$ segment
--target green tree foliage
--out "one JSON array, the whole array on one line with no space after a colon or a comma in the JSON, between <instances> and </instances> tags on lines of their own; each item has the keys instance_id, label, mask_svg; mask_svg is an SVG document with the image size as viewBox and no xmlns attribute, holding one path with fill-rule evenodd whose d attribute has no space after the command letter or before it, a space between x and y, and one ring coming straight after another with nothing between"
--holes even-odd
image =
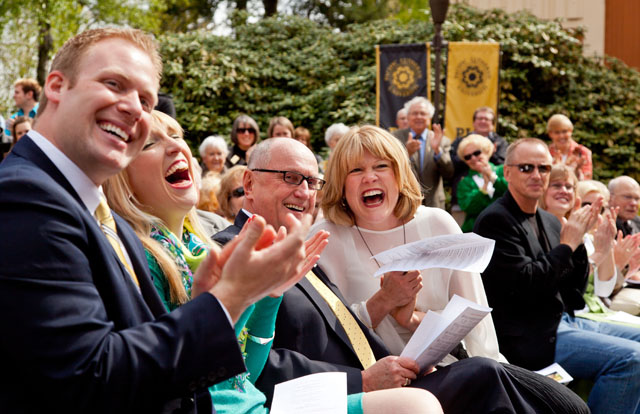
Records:
<instances>
[{"instance_id":1,"label":"green tree foliage","mask_svg":"<svg viewBox=\"0 0 640 414\"><path fill-rule=\"evenodd\" d=\"M416 7L404 16L411 21L387 20L350 25L341 32L303 18L291 17L265 19L257 23L238 27L233 38L213 36L204 32L165 35L161 38L165 67L163 88L173 94L181 123L187 130L194 146L205 136L212 133L228 135L234 118L244 112L254 116L264 131L271 116L282 115L311 130L314 147L319 150L324 144L324 130L335 121L348 124L371 123L375 121L375 44L424 42L430 40L433 33L429 13ZM625 173L640 179L640 162L636 147L640 132L640 73L611 58L605 62L582 56L581 31L565 31L558 22L540 20L528 14L510 14L500 11L478 11L465 6L453 5L443 27L445 40L496 41L502 44L501 76L498 132L512 139L523 136L545 137L546 120L555 112L567 113L574 122L576 139L593 150L595 176L602 179Z\"/></svg>"},{"instance_id":2,"label":"green tree foliage","mask_svg":"<svg viewBox=\"0 0 640 414\"><path fill-rule=\"evenodd\" d=\"M0 43L0 109L3 113L13 108L13 102L9 99L13 91L12 85L15 80L22 77L37 78L42 84L48 70L49 61L54 52L70 37L84 29L108 24L119 25L128 25L155 32L161 27L159 17L166 8L165 0L147 0L142 2L135 0L2 0L0 4L0 32L2 36Z\"/></svg>"}]
</instances>

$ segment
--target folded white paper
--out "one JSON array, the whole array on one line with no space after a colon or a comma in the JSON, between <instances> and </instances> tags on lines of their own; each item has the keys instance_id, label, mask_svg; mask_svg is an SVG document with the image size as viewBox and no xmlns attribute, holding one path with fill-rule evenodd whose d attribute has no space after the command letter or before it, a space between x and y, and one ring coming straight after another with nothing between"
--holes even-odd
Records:
<instances>
[{"instance_id":1,"label":"folded white paper","mask_svg":"<svg viewBox=\"0 0 640 414\"><path fill-rule=\"evenodd\" d=\"M372 257L382 266L374 275L376 277L390 271L400 271L419 270L431 268L445 268L473 272L480 272L484 271L491 259L495 244L494 240L488 239L473 233L437 236L402 245L382 252Z\"/></svg>"},{"instance_id":2,"label":"folded white paper","mask_svg":"<svg viewBox=\"0 0 640 414\"><path fill-rule=\"evenodd\" d=\"M428 371L445 357L492 309L475 303L459 296L454 295L441 314L429 310L400 355L413 359L418 363L422 372Z\"/></svg>"},{"instance_id":3,"label":"folded white paper","mask_svg":"<svg viewBox=\"0 0 640 414\"><path fill-rule=\"evenodd\" d=\"M274 396L270 414L347 414L347 378L345 372L325 372L305 376L277 384L274 390Z\"/></svg>"}]
</instances>

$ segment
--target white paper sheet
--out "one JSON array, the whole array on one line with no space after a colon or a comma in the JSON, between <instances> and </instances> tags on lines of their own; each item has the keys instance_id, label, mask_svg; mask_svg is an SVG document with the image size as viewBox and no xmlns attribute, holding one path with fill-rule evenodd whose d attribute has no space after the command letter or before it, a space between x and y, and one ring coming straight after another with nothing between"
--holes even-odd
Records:
<instances>
[{"instance_id":1,"label":"white paper sheet","mask_svg":"<svg viewBox=\"0 0 640 414\"><path fill-rule=\"evenodd\" d=\"M533 371L541 375L546 376L562 384L572 382L573 378L567 371L563 369L561 365L557 363L554 363L549 366L538 371Z\"/></svg>"},{"instance_id":2,"label":"white paper sheet","mask_svg":"<svg viewBox=\"0 0 640 414\"><path fill-rule=\"evenodd\" d=\"M480 272L484 271L491 259L495 244L494 240L488 239L472 233L437 236L399 246L382 252L374 256L375 260L382 266L374 275L376 277L390 271L400 271L419 270L431 268L446 268L474 272Z\"/></svg>"},{"instance_id":3,"label":"white paper sheet","mask_svg":"<svg viewBox=\"0 0 640 414\"><path fill-rule=\"evenodd\" d=\"M493 309L479 305L457 295L454 295L441 314L429 310L400 355L413 359L418 363L422 372L427 371L439 362Z\"/></svg>"},{"instance_id":4,"label":"white paper sheet","mask_svg":"<svg viewBox=\"0 0 640 414\"><path fill-rule=\"evenodd\" d=\"M614 313L607 317L607 320L634 324L640 325L640 317L632 315L628 313L620 311L618 311Z\"/></svg>"},{"instance_id":5,"label":"white paper sheet","mask_svg":"<svg viewBox=\"0 0 640 414\"><path fill-rule=\"evenodd\" d=\"M347 378L345 372L325 372L304 376L275 385L274 396L270 414L347 414Z\"/></svg>"}]
</instances>

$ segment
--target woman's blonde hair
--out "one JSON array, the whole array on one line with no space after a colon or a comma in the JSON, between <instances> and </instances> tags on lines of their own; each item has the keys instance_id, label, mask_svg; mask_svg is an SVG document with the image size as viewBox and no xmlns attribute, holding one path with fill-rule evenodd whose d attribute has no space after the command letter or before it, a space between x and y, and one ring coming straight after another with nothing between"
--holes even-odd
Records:
<instances>
[{"instance_id":1,"label":"woman's blonde hair","mask_svg":"<svg viewBox=\"0 0 640 414\"><path fill-rule=\"evenodd\" d=\"M594 180L584 180L577 183L576 193L579 198L582 199L588 194L592 192L596 192L604 197L605 205L607 205L610 199L610 193L606 185L601 182Z\"/></svg>"},{"instance_id":2,"label":"woman's blonde hair","mask_svg":"<svg viewBox=\"0 0 640 414\"><path fill-rule=\"evenodd\" d=\"M245 171L247 170L247 166L235 166L228 170L222 177L219 184L219 189L216 195L219 205L219 214L228 219L234 219L236 214L232 211L231 198L231 194L235 187L235 181L239 179L241 183Z\"/></svg>"},{"instance_id":3,"label":"woman's blonde hair","mask_svg":"<svg viewBox=\"0 0 640 414\"><path fill-rule=\"evenodd\" d=\"M494 145L491 140L481 135L477 134L472 134L462 139L458 146L457 150L457 154L460 159L464 161L464 153L466 149L469 145L474 145L480 149L483 153L490 157L495 149Z\"/></svg>"},{"instance_id":4,"label":"woman's blonde hair","mask_svg":"<svg viewBox=\"0 0 640 414\"><path fill-rule=\"evenodd\" d=\"M388 160L393 168L399 193L399 197L393 214L403 222L412 219L423 198L420 186L411 168L407 151L402 143L385 130L371 125L366 125L359 127L353 127L342 137L329 160L325 176L327 183L324 187L321 205L325 218L329 221L340 225L351 226L355 224L355 219L345 199L344 190L345 183L348 173L367 151L377 158Z\"/></svg>"},{"instance_id":5,"label":"woman's blonde hair","mask_svg":"<svg viewBox=\"0 0 640 414\"><path fill-rule=\"evenodd\" d=\"M197 205L197 209L213 212L219 211L219 202L216 195L219 188L221 179L219 174L209 171L202 177L200 189L200 196Z\"/></svg>"},{"instance_id":6,"label":"woman's blonde hair","mask_svg":"<svg viewBox=\"0 0 640 414\"><path fill-rule=\"evenodd\" d=\"M103 185L103 190L110 207L129 223L141 241L145 249L154 257L168 281L171 302L180 305L185 303L190 299L187 294L182 281L182 276L173 257L169 254L159 242L150 237L152 226L167 228L166 224L160 219L146 212L147 208L134 197L126 169L117 174L108 179ZM153 110L152 115L152 130L165 128L172 133L176 133L182 137L182 128L174 119L163 113ZM186 215L196 235L205 243L210 246L212 245L198 221L196 209L194 208ZM192 178L196 172L191 171Z\"/></svg>"}]
</instances>

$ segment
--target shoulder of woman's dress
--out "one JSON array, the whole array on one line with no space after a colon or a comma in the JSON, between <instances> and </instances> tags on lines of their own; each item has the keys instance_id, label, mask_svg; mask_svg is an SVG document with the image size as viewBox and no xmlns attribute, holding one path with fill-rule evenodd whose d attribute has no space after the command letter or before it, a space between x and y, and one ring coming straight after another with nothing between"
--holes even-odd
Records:
<instances>
[{"instance_id":1,"label":"shoulder of woman's dress","mask_svg":"<svg viewBox=\"0 0 640 414\"><path fill-rule=\"evenodd\" d=\"M421 220L429 220L429 224L432 226L437 225L443 225L447 227L451 233L457 233L461 232L457 223L453 217L445 210L439 208L433 207L427 207L422 205L418 207L418 209L415 216Z\"/></svg>"},{"instance_id":2,"label":"shoulder of woman's dress","mask_svg":"<svg viewBox=\"0 0 640 414\"><path fill-rule=\"evenodd\" d=\"M344 227L328 221L325 219L323 219L318 222L312 225L309 231L309 237L321 230L325 230L331 233L335 233L339 231L339 229Z\"/></svg>"}]
</instances>

